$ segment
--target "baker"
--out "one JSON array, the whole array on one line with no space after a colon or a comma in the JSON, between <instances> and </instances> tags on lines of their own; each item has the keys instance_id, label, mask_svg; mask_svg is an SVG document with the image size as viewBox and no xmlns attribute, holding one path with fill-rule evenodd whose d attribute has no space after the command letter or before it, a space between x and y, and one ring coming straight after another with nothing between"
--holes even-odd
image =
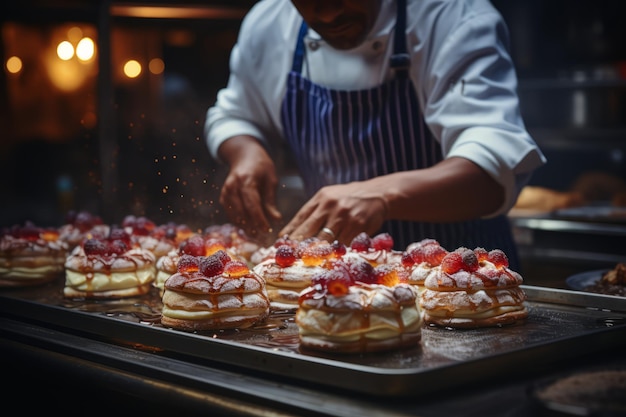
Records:
<instances>
[{"instance_id":1,"label":"baker","mask_svg":"<svg viewBox=\"0 0 626 417\"><path fill-rule=\"evenodd\" d=\"M371 235L384 231L391 233L398 250L424 238L437 239L443 247L498 248L509 254L511 264L516 267L515 247L506 214L534 171L547 161L526 130L520 113L515 69L508 48L508 31L500 13L486 0L263 0L255 4L244 19L230 59L229 84L219 92L216 103L206 112L205 133L211 155L229 166L219 200L232 221L254 236L263 235L280 224L285 225L276 233L298 239L316 236L349 244L352 238L363 231ZM308 200L290 220L284 222L275 202L279 177L272 155L281 142L286 144L300 170Z\"/></svg>"}]
</instances>

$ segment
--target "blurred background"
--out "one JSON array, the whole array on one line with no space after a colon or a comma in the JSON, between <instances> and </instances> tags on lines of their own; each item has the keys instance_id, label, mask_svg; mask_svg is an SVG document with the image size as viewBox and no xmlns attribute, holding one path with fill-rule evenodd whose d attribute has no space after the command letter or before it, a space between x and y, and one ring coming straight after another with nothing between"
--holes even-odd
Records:
<instances>
[{"instance_id":1,"label":"blurred background","mask_svg":"<svg viewBox=\"0 0 626 417\"><path fill-rule=\"evenodd\" d=\"M120 222L126 214L145 215L160 224L169 221L184 222L200 227L224 219L216 203L221 172L209 156L202 134L205 113L228 78L228 58L243 16L254 1L158 2L154 3L68 0L42 1L27 0L0 5L2 70L0 130L1 134L0 191L3 201L0 216L3 225L31 220L39 224L60 224L69 209L86 210L99 215L108 223Z\"/></svg>"},{"instance_id":2,"label":"blurred background","mask_svg":"<svg viewBox=\"0 0 626 417\"><path fill-rule=\"evenodd\" d=\"M217 201L225 169L209 157L202 135L205 113L228 78L228 59L242 18L255 1L154 1L24 0L0 5L0 54L4 66L0 74L0 227L30 221L44 225L61 225L68 210L86 210L101 216L106 223L119 223L126 214L145 215L157 223L172 221L199 227L227 221ZM625 191L626 167L626 28L621 11L623 0L493 0L510 27L512 55L517 66L522 112L528 128L550 161L535 174L530 185L559 193L582 192L592 210L553 216L559 210L541 195L539 207L510 215L528 267L547 260L559 265L577 260L579 269L607 265L625 257L626 215L614 209L616 196ZM288 212L295 210L302 200L295 168L278 155L283 178L279 204Z\"/></svg>"}]
</instances>

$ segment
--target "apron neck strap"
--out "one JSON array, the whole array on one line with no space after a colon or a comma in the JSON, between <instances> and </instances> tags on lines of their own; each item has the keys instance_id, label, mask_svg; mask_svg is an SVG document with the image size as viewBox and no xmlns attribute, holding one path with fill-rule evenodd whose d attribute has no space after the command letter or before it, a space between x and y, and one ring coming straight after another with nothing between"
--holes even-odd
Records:
<instances>
[{"instance_id":1,"label":"apron neck strap","mask_svg":"<svg viewBox=\"0 0 626 417\"><path fill-rule=\"evenodd\" d=\"M308 30L308 27L305 21L303 20L298 34L298 38L296 43L296 47L292 64L292 71L299 73L301 73L304 59L305 48L304 45L304 38Z\"/></svg>"},{"instance_id":2,"label":"apron neck strap","mask_svg":"<svg viewBox=\"0 0 626 417\"><path fill-rule=\"evenodd\" d=\"M406 76L408 73L408 69L410 65L410 57L407 50L406 35L406 11L407 7L406 0L397 0L396 25L394 35L394 48L393 53L390 59L390 66L400 75Z\"/></svg>"}]
</instances>

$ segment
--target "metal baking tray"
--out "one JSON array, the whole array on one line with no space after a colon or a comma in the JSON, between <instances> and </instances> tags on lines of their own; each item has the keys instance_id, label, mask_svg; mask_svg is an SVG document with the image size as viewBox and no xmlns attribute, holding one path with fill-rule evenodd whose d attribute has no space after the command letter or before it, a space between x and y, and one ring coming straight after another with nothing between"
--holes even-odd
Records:
<instances>
[{"instance_id":1,"label":"metal baking tray","mask_svg":"<svg viewBox=\"0 0 626 417\"><path fill-rule=\"evenodd\" d=\"M114 344L128 346L161 355L174 355L192 363L213 363L234 366L243 371L261 372L269 377L286 378L307 384L382 397L416 397L456 385L472 384L494 377L515 378L584 355L615 348L626 344L626 298L531 286L522 286L528 297L529 316L525 324L483 329L459 330L424 326L421 343L417 347L384 353L334 355L300 350L293 313L275 312L263 323L250 329L192 333L164 328L160 324L161 303L157 290L141 297L108 301L65 300L62 295L63 281L40 287L0 290L0 315L32 322Z\"/></svg>"}]
</instances>

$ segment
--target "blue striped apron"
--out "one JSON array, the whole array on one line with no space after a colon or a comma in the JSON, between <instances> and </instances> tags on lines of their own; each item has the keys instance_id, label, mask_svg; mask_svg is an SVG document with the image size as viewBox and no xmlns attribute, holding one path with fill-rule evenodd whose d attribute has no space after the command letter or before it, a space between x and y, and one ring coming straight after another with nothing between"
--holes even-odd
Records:
<instances>
[{"instance_id":1,"label":"blue striped apron","mask_svg":"<svg viewBox=\"0 0 626 417\"><path fill-rule=\"evenodd\" d=\"M395 77L382 85L367 90L333 90L313 83L301 75L305 51L304 38L308 29L305 22L301 24L292 69L288 75L286 92L282 105L281 115L285 137L293 154L303 180L306 194L310 196L325 185L360 181L391 173L430 167L443 159L439 144L431 135L424 122L414 87L408 75L409 57L407 53L405 29L406 11L405 0L399 0L393 50L390 65L395 70ZM499 248L506 252L512 268L519 268L510 226L505 215L494 218L452 223L424 223L400 221L386 221L380 232L389 232L393 236L396 250L404 250L408 244L427 238L434 238L449 251L463 245L468 248L483 247L488 250Z\"/></svg>"}]
</instances>

